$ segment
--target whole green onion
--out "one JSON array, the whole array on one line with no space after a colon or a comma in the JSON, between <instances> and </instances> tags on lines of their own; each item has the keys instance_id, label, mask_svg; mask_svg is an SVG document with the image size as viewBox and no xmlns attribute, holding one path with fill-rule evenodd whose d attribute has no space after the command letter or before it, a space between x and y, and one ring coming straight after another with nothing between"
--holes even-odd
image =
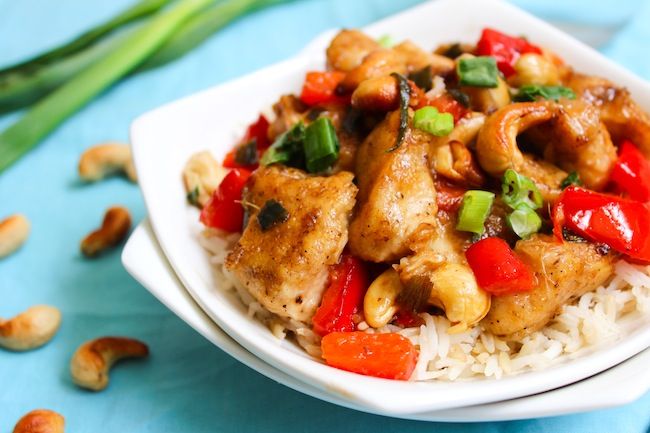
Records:
<instances>
[{"instance_id":1,"label":"whole green onion","mask_svg":"<svg viewBox=\"0 0 650 433\"><path fill-rule=\"evenodd\" d=\"M520 238L524 239L537 232L538 232L542 225L542 221L537 212L524 203L522 203L511 213L505 217L509 226Z\"/></svg>"},{"instance_id":2,"label":"whole green onion","mask_svg":"<svg viewBox=\"0 0 650 433\"><path fill-rule=\"evenodd\" d=\"M436 136L445 136L452 132L454 128L454 119L452 113L440 113L435 107L427 106L417 110L414 115L413 123L415 128L422 130Z\"/></svg>"},{"instance_id":3,"label":"whole green onion","mask_svg":"<svg viewBox=\"0 0 650 433\"><path fill-rule=\"evenodd\" d=\"M131 70L158 48L185 20L215 0L181 0L170 9L158 13L145 25L127 38L108 55L86 69L73 79L62 86L38 103L20 119L0 134L0 173L34 146L61 123L65 119Z\"/></svg>"},{"instance_id":4,"label":"whole green onion","mask_svg":"<svg viewBox=\"0 0 650 433\"><path fill-rule=\"evenodd\" d=\"M536 101L538 98L557 101L562 98L575 99L576 95L572 89L566 87L560 86L525 85L520 87L513 99L518 102Z\"/></svg>"},{"instance_id":5,"label":"whole green onion","mask_svg":"<svg viewBox=\"0 0 650 433\"><path fill-rule=\"evenodd\" d=\"M459 78L459 84L465 86L484 87L493 88L498 86L498 70L495 58L488 56L461 58L457 63L457 74Z\"/></svg>"},{"instance_id":6,"label":"whole green onion","mask_svg":"<svg viewBox=\"0 0 650 433\"><path fill-rule=\"evenodd\" d=\"M543 203L543 199L537 187L531 179L518 173L514 170L508 169L504 174L502 181L502 199L510 208L515 209L522 204L525 204L532 209L540 209Z\"/></svg>"},{"instance_id":7,"label":"whole green onion","mask_svg":"<svg viewBox=\"0 0 650 433\"><path fill-rule=\"evenodd\" d=\"M313 173L321 172L326 170L332 166L338 159L339 153L339 143L334 126L332 124L330 119L325 117L320 117L306 128L305 134L304 149L307 171Z\"/></svg>"},{"instance_id":8,"label":"whole green onion","mask_svg":"<svg viewBox=\"0 0 650 433\"><path fill-rule=\"evenodd\" d=\"M475 233L480 235L485 231L484 224L490 212L495 195L490 192L478 190L471 190L464 193L462 204L458 214L458 221L456 227L457 230Z\"/></svg>"}]
</instances>

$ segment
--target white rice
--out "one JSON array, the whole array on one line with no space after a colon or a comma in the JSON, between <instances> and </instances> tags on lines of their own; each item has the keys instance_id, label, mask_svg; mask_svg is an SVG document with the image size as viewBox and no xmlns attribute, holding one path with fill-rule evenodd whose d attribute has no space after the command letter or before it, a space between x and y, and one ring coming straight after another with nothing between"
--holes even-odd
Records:
<instances>
[{"instance_id":1,"label":"white rice","mask_svg":"<svg viewBox=\"0 0 650 433\"><path fill-rule=\"evenodd\" d=\"M622 336L624 329L621 322L628 315L650 315L650 266L638 266L621 260L616 264L614 275L608 284L584 295L570 305L565 305L557 316L543 329L529 335L517 342L506 342L479 327L458 334L448 334L450 323L444 316L434 316L426 313L420 314L425 323L419 327L403 328L389 324L379 329L373 329L364 322L358 324L358 330L370 333L396 332L409 339L419 350L419 357L411 380L419 381L434 380L450 381L477 378L498 378L542 369L586 353L605 343L613 341ZM255 317L267 324L274 335L282 340L291 331L298 343L311 355L320 357L319 337L306 325L297 321L279 318L269 312L249 294L246 289L238 286L224 269L223 262L228 252L237 240L239 234L226 234L213 230L206 230L200 238L200 243L210 254L210 261L213 265L216 283L225 290L236 290L248 311L249 317Z\"/></svg>"}]
</instances>

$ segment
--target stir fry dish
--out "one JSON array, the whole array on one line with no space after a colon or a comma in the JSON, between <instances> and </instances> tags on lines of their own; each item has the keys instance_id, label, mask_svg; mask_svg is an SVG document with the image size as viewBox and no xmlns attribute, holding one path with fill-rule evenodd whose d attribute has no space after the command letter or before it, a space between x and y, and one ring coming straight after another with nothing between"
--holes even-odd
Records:
<instances>
[{"instance_id":1,"label":"stir fry dish","mask_svg":"<svg viewBox=\"0 0 650 433\"><path fill-rule=\"evenodd\" d=\"M625 88L601 78L576 71L563 58L529 40L486 27L475 44L453 42L428 51L407 40L397 43L386 37L377 40L357 30L342 30L326 49L327 70L306 72L300 94L283 94L273 106L273 116L260 115L220 164L206 151L191 158L184 172L189 201L201 208L200 221L207 227L201 241L214 255L213 262L251 311L281 337L288 333L311 354L340 369L388 379L417 380L493 377L543 368L567 355L617 336L617 321L629 314L650 312L650 293L645 285L650 257L650 118Z\"/></svg>"}]
</instances>

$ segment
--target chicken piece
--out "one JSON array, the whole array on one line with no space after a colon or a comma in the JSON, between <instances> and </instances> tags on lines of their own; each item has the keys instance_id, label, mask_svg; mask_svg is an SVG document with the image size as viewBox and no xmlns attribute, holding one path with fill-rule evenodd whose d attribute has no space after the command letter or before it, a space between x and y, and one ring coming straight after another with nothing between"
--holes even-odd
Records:
<instances>
[{"instance_id":1,"label":"chicken piece","mask_svg":"<svg viewBox=\"0 0 650 433\"><path fill-rule=\"evenodd\" d=\"M437 210L435 189L427 158L430 135L415 129L409 128L400 147L392 151L387 151L395 145L399 123L399 112L395 111L388 114L384 120L374 129L361 145L357 155L356 170L359 189L359 204L350 226L350 237L349 246L353 254L368 261L379 262L389 262L399 259L410 252L410 241L421 225L434 224Z\"/></svg>"},{"instance_id":2,"label":"chicken piece","mask_svg":"<svg viewBox=\"0 0 650 433\"><path fill-rule=\"evenodd\" d=\"M582 100L562 100L558 105L558 114L555 119L531 129L526 135L533 141L541 144L545 160L552 162L568 172L576 171L587 188L599 190L605 186L609 179L610 173L617 159L616 149L605 126L600 120L599 114L596 108Z\"/></svg>"},{"instance_id":3,"label":"chicken piece","mask_svg":"<svg viewBox=\"0 0 650 433\"><path fill-rule=\"evenodd\" d=\"M380 45L372 38L357 30L350 30L344 29L334 37L326 51L327 61L329 66L336 70L347 72L359 66L367 55L373 51L379 49Z\"/></svg>"},{"instance_id":4,"label":"chicken piece","mask_svg":"<svg viewBox=\"0 0 650 433\"><path fill-rule=\"evenodd\" d=\"M493 297L491 309L482 322L487 330L502 338L517 340L544 327L558 312L563 305L605 283L612 274L616 258L614 254L601 254L596 245L584 242L566 242L560 243L550 235L533 235L530 239L518 241L514 251L534 271L537 282L535 287L529 291Z\"/></svg>"},{"instance_id":5,"label":"chicken piece","mask_svg":"<svg viewBox=\"0 0 650 433\"><path fill-rule=\"evenodd\" d=\"M281 134L287 131L295 124L303 118L303 114L306 112L307 108L295 95L282 95L279 100L273 106L273 110L276 116L276 117L269 127L268 135L271 141L273 141Z\"/></svg>"},{"instance_id":6,"label":"chicken piece","mask_svg":"<svg viewBox=\"0 0 650 433\"><path fill-rule=\"evenodd\" d=\"M353 173L343 172L327 177L310 176L297 169L272 166L258 169L250 178L243 200L251 210L249 221L238 243L226 259L225 267L251 294L254 298L270 311L280 316L308 323L319 304L328 279L329 266L337 263L348 239L348 222L355 203L356 188L352 182ZM287 211L289 218L263 231L258 221L259 210L270 199L278 201Z\"/></svg>"},{"instance_id":7,"label":"chicken piece","mask_svg":"<svg viewBox=\"0 0 650 433\"><path fill-rule=\"evenodd\" d=\"M613 139L617 142L627 138L639 147L646 157L650 159L650 117L632 98L628 90L617 86L603 78L574 73L566 80L566 85L574 90L579 97L599 110L600 118L607 128Z\"/></svg>"}]
</instances>

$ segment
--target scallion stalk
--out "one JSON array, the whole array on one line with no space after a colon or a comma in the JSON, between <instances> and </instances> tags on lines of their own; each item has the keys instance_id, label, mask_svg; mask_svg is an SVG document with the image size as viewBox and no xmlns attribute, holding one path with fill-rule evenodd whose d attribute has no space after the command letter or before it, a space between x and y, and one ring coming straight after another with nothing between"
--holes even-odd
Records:
<instances>
[{"instance_id":1,"label":"scallion stalk","mask_svg":"<svg viewBox=\"0 0 650 433\"><path fill-rule=\"evenodd\" d=\"M307 171L313 173L321 172L327 170L338 160L339 152L339 141L337 137L335 129L332 124L330 119L325 117L320 117L306 128L304 144L304 151Z\"/></svg>"},{"instance_id":2,"label":"scallion stalk","mask_svg":"<svg viewBox=\"0 0 650 433\"><path fill-rule=\"evenodd\" d=\"M215 0L181 0L171 8L157 14L145 25L125 40L104 58L90 66L73 79L62 86L38 103L20 119L0 134L0 173L33 147L68 117L139 64L166 41L180 25L195 13L213 2Z\"/></svg>"},{"instance_id":3,"label":"scallion stalk","mask_svg":"<svg viewBox=\"0 0 650 433\"><path fill-rule=\"evenodd\" d=\"M491 192L478 190L470 190L464 194L462 204L458 214L457 230L475 233L480 235L485 231L484 224L490 212L495 195Z\"/></svg>"},{"instance_id":4,"label":"scallion stalk","mask_svg":"<svg viewBox=\"0 0 650 433\"><path fill-rule=\"evenodd\" d=\"M445 136L451 133L454 128L454 119L452 113L440 113L435 107L427 106L417 110L414 115L413 121L414 127L436 136Z\"/></svg>"},{"instance_id":5,"label":"scallion stalk","mask_svg":"<svg viewBox=\"0 0 650 433\"><path fill-rule=\"evenodd\" d=\"M524 203L522 203L511 213L505 217L509 226L520 238L525 239L531 235L539 231L542 225L542 221L537 212Z\"/></svg>"},{"instance_id":6,"label":"scallion stalk","mask_svg":"<svg viewBox=\"0 0 650 433\"><path fill-rule=\"evenodd\" d=\"M459 83L464 86L483 87L493 88L498 86L498 70L495 58L488 56L481 56L479 57L461 58L457 63L457 74L459 78Z\"/></svg>"},{"instance_id":7,"label":"scallion stalk","mask_svg":"<svg viewBox=\"0 0 650 433\"><path fill-rule=\"evenodd\" d=\"M518 173L514 170L508 169L504 174L502 182L502 199L510 208L515 209L522 204L525 204L532 209L537 209L541 208L543 201L542 196L534 182L529 178Z\"/></svg>"}]
</instances>

